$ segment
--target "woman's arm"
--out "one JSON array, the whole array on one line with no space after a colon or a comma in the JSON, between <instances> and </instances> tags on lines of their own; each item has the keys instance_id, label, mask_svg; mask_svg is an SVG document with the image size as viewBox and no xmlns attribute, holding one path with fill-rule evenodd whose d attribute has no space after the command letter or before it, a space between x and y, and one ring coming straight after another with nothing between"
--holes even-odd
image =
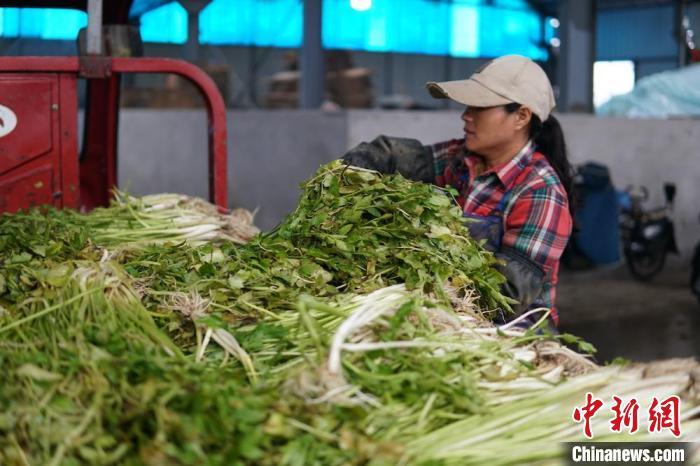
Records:
<instances>
[{"instance_id":1,"label":"woman's arm","mask_svg":"<svg viewBox=\"0 0 700 466\"><path fill-rule=\"evenodd\" d=\"M348 151L342 158L344 162L350 165L371 169L384 173L399 173L410 180L433 183L435 179L434 160L431 147L422 145L418 140L413 139L392 137L381 135L369 143L364 142Z\"/></svg>"}]
</instances>

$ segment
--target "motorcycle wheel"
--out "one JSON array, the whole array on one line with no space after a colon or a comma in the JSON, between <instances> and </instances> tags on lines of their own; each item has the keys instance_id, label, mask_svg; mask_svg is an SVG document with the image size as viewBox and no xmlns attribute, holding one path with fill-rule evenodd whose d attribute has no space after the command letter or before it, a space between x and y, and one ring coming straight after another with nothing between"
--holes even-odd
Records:
<instances>
[{"instance_id":1,"label":"motorcycle wheel","mask_svg":"<svg viewBox=\"0 0 700 466\"><path fill-rule=\"evenodd\" d=\"M629 251L625 251L625 255L627 267L634 279L645 282L650 280L662 270L665 264L666 252L663 248L657 248L656 250L652 251L648 254L636 254Z\"/></svg>"},{"instance_id":2,"label":"motorcycle wheel","mask_svg":"<svg viewBox=\"0 0 700 466\"><path fill-rule=\"evenodd\" d=\"M700 276L695 276L691 283L691 290L695 296L698 300L700 303Z\"/></svg>"},{"instance_id":3,"label":"motorcycle wheel","mask_svg":"<svg viewBox=\"0 0 700 466\"><path fill-rule=\"evenodd\" d=\"M691 265L691 269L690 286L692 292L696 297L700 302L700 244L698 244L695 249Z\"/></svg>"}]
</instances>

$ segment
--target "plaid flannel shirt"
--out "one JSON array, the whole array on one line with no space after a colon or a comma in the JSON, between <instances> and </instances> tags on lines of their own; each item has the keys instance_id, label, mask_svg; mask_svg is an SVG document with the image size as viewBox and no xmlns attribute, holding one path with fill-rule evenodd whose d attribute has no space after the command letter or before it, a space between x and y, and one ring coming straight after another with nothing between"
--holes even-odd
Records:
<instances>
[{"instance_id":1,"label":"plaid flannel shirt","mask_svg":"<svg viewBox=\"0 0 700 466\"><path fill-rule=\"evenodd\" d=\"M552 309L552 319L556 325L559 320L555 306L556 288L558 281L559 260L572 232L572 220L569 210L567 194L556 173L543 154L537 152L531 140L511 161L486 170L482 158L466 153L463 139L458 139L432 145L435 162L436 184L443 187L450 186L456 189L459 195L457 200L465 213L484 216L490 215L506 193L510 192L504 207L504 234L502 244L523 253L541 268L545 274L545 284L541 296L530 308L545 307Z\"/></svg>"}]
</instances>

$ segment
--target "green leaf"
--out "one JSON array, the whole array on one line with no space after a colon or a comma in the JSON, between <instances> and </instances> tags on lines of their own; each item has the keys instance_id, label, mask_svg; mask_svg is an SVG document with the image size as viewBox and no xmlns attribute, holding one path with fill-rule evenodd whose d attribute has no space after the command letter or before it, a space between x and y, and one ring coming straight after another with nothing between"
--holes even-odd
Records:
<instances>
[{"instance_id":1,"label":"green leaf","mask_svg":"<svg viewBox=\"0 0 700 466\"><path fill-rule=\"evenodd\" d=\"M32 260L32 255L26 252L22 252L22 253L15 254L10 257L8 261L11 264L15 264L26 263Z\"/></svg>"},{"instance_id":2,"label":"green leaf","mask_svg":"<svg viewBox=\"0 0 700 466\"><path fill-rule=\"evenodd\" d=\"M440 194L437 194L430 196L427 200L428 203L434 206L445 207L447 207L451 205L451 201L445 196Z\"/></svg>"},{"instance_id":3,"label":"green leaf","mask_svg":"<svg viewBox=\"0 0 700 466\"><path fill-rule=\"evenodd\" d=\"M428 237L433 238L439 238L449 236L453 233L448 227L442 225L430 224L430 230L427 234Z\"/></svg>"},{"instance_id":4,"label":"green leaf","mask_svg":"<svg viewBox=\"0 0 700 466\"><path fill-rule=\"evenodd\" d=\"M202 260L206 262L213 263L219 263L224 262L227 258L225 254L218 248L213 248L211 251L203 255Z\"/></svg>"},{"instance_id":5,"label":"green leaf","mask_svg":"<svg viewBox=\"0 0 700 466\"><path fill-rule=\"evenodd\" d=\"M204 278L208 278L213 277L216 275L216 268L209 262L205 262L207 263L202 263L198 270L197 271L200 276Z\"/></svg>"},{"instance_id":6,"label":"green leaf","mask_svg":"<svg viewBox=\"0 0 700 466\"><path fill-rule=\"evenodd\" d=\"M238 289L242 289L244 286L245 281L242 277L237 275L232 275L234 276L229 276L228 281L228 283L229 287L235 290Z\"/></svg>"},{"instance_id":7,"label":"green leaf","mask_svg":"<svg viewBox=\"0 0 700 466\"><path fill-rule=\"evenodd\" d=\"M41 256L42 257L46 257L47 246L43 245L32 245L30 247L32 251L33 252L37 255Z\"/></svg>"},{"instance_id":8,"label":"green leaf","mask_svg":"<svg viewBox=\"0 0 700 466\"><path fill-rule=\"evenodd\" d=\"M354 225L352 224L346 224L338 230L338 234L344 236L346 236L354 227Z\"/></svg>"},{"instance_id":9,"label":"green leaf","mask_svg":"<svg viewBox=\"0 0 700 466\"><path fill-rule=\"evenodd\" d=\"M558 338L565 343L571 345L576 345L580 351L589 354L597 353L597 349L591 344L579 337L571 334L564 334L558 335Z\"/></svg>"},{"instance_id":10,"label":"green leaf","mask_svg":"<svg viewBox=\"0 0 700 466\"><path fill-rule=\"evenodd\" d=\"M218 316L214 315L205 315L207 316L197 318L197 323L204 325L211 328L226 328L227 326L225 322Z\"/></svg>"},{"instance_id":11,"label":"green leaf","mask_svg":"<svg viewBox=\"0 0 700 466\"><path fill-rule=\"evenodd\" d=\"M257 424L265 420L267 416L267 412L250 407L246 406L236 409L234 415L237 421L247 424Z\"/></svg>"},{"instance_id":12,"label":"green leaf","mask_svg":"<svg viewBox=\"0 0 700 466\"><path fill-rule=\"evenodd\" d=\"M332 174L330 173L323 177L322 185L326 188L329 188L335 178L336 177Z\"/></svg>"},{"instance_id":13,"label":"green leaf","mask_svg":"<svg viewBox=\"0 0 700 466\"><path fill-rule=\"evenodd\" d=\"M63 263L49 270L46 276L46 280L49 285L56 287L61 287L65 285L68 281L73 270L71 266L67 263Z\"/></svg>"},{"instance_id":14,"label":"green leaf","mask_svg":"<svg viewBox=\"0 0 700 466\"><path fill-rule=\"evenodd\" d=\"M369 207L368 209L367 207L367 212L374 216L375 217L381 217L382 214L377 208L373 207Z\"/></svg>"}]
</instances>

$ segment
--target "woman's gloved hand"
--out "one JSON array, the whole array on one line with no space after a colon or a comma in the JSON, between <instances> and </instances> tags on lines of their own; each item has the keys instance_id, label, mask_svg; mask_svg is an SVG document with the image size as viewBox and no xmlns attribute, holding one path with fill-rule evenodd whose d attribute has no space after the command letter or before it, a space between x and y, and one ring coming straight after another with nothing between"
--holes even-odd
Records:
<instances>
[{"instance_id":1,"label":"woman's gloved hand","mask_svg":"<svg viewBox=\"0 0 700 466\"><path fill-rule=\"evenodd\" d=\"M349 150L342 158L343 162L349 165L375 170L385 174L398 173L407 178L416 181L422 181L428 183L434 182L435 174L433 155L430 147L422 145L418 140L405 138L390 137L382 135L368 143L364 142Z\"/></svg>"},{"instance_id":2,"label":"woman's gloved hand","mask_svg":"<svg viewBox=\"0 0 700 466\"><path fill-rule=\"evenodd\" d=\"M506 277L507 282L501 286L501 292L505 295L517 301L512 307L515 314L512 318L519 316L529 309L542 292L545 279L545 274L540 267L524 254L512 248L503 247L500 251L495 254L497 258L502 260L505 263L496 268Z\"/></svg>"}]
</instances>

